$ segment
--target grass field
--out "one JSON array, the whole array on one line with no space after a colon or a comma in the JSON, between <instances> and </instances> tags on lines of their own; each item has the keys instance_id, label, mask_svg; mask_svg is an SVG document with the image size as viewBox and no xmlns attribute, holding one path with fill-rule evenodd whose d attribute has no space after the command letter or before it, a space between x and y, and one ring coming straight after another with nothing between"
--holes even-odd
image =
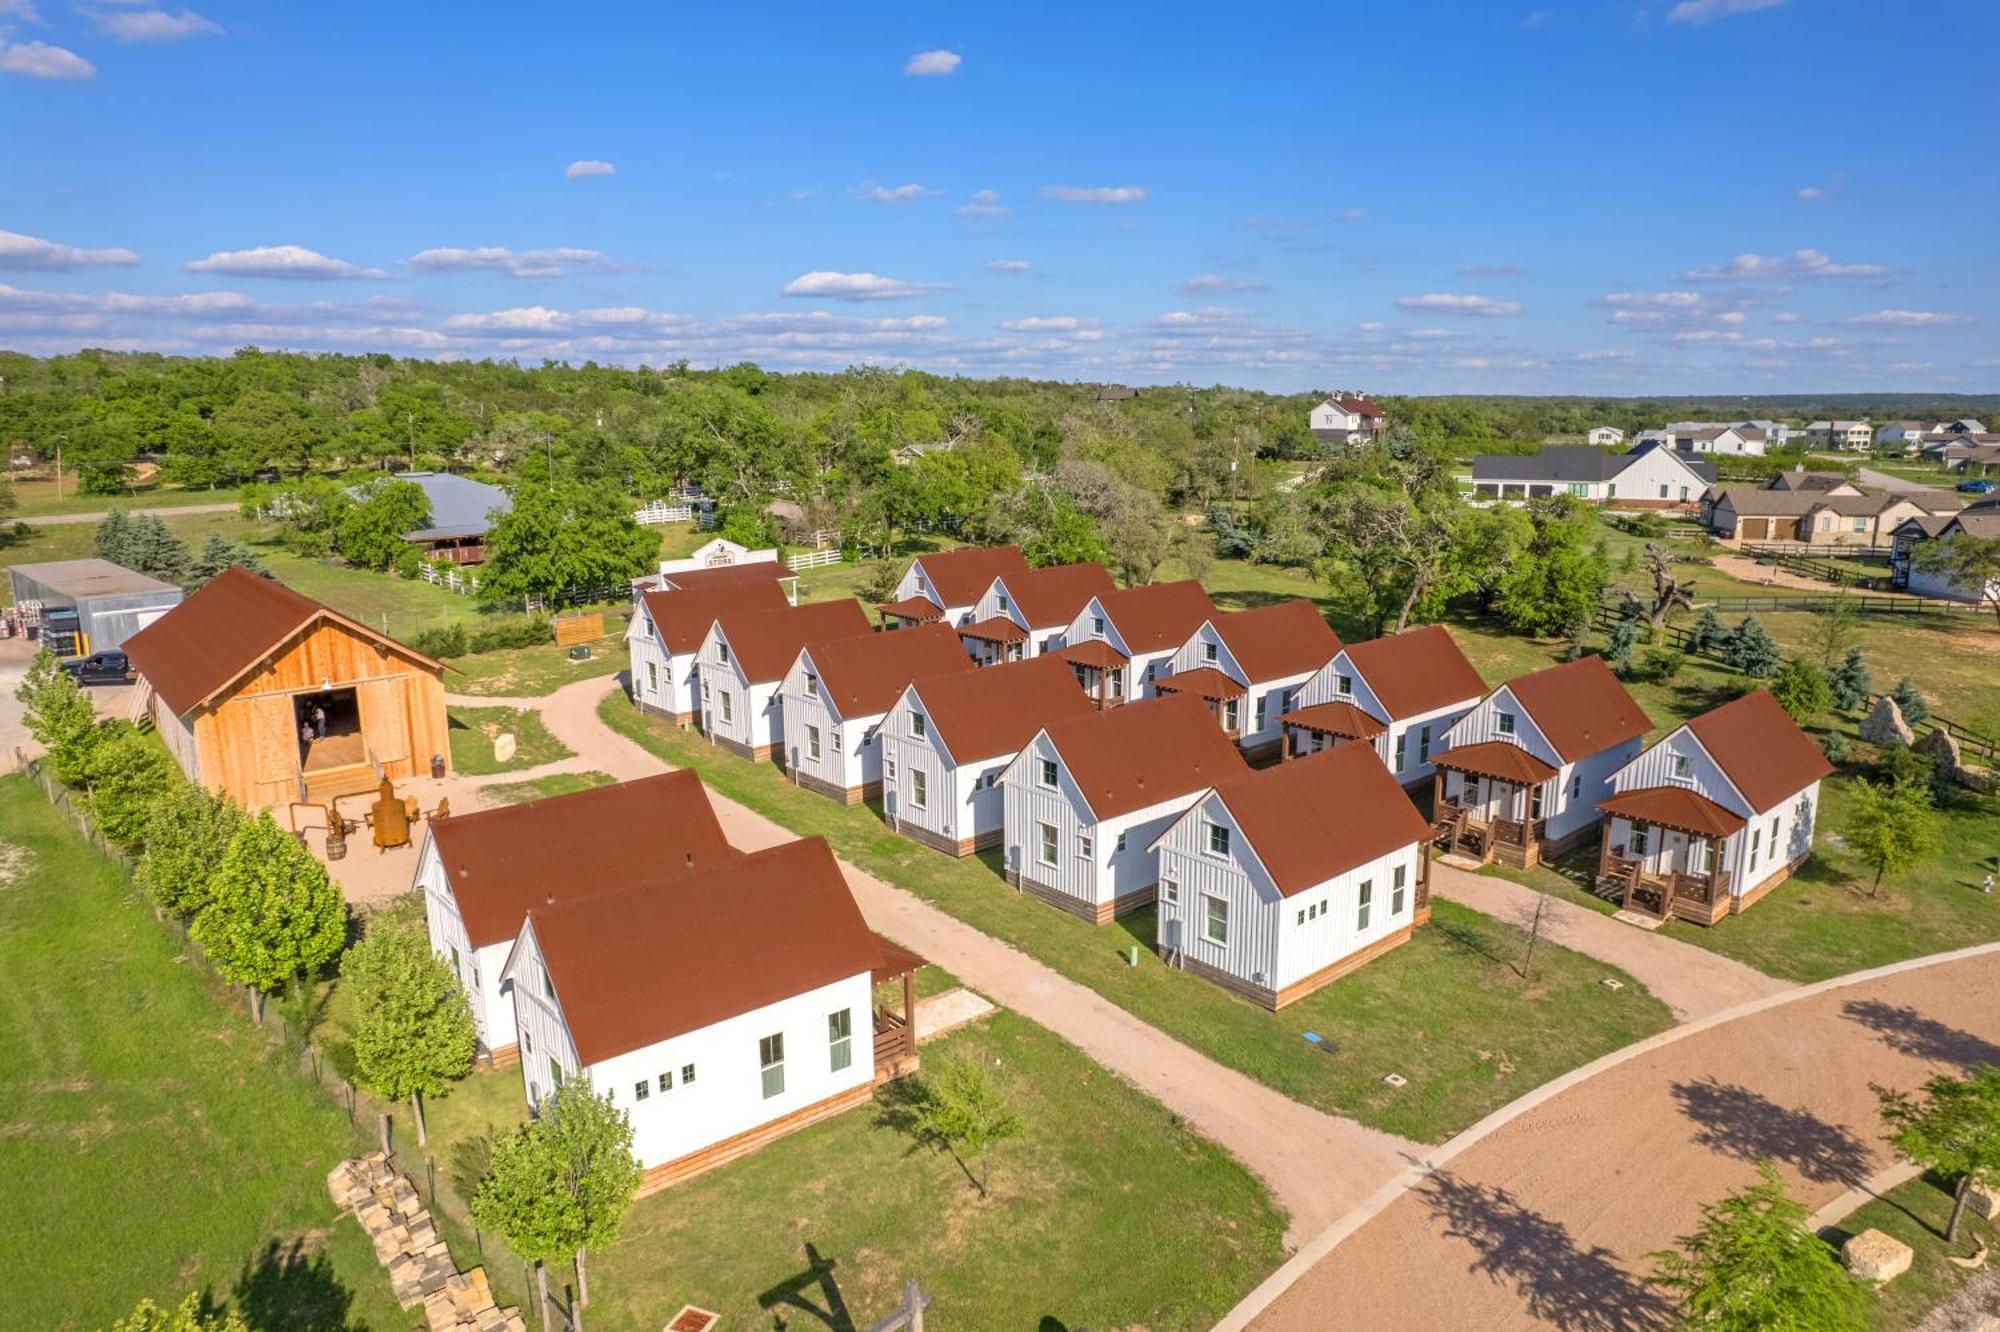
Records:
<instances>
[{"instance_id":1,"label":"grass field","mask_svg":"<svg viewBox=\"0 0 2000 1332\"><path fill-rule=\"evenodd\" d=\"M504 649L451 659L448 664L454 670L445 677L448 692L493 697L541 697L578 680L603 677L627 668L630 654L622 638L628 616L618 612L605 613L607 634L586 644L592 655L579 662L568 657L569 648L551 642L530 647Z\"/></svg>"},{"instance_id":2,"label":"grass field","mask_svg":"<svg viewBox=\"0 0 2000 1332\"><path fill-rule=\"evenodd\" d=\"M1974 1278L1975 1274L1950 1263L1942 1237L1953 1201L1947 1185L1926 1174L1901 1185L1872 1200L1831 1229L1828 1237L1836 1246L1854 1234L1873 1227L1911 1246L1915 1256L1909 1271L1874 1292L1869 1303L1869 1322L1879 1332L1905 1332L1920 1325L1940 1303ZM1990 1248L2000 1246L2000 1229L1968 1210L1962 1221L1957 1253L1964 1255L1981 1242Z\"/></svg>"},{"instance_id":3,"label":"grass field","mask_svg":"<svg viewBox=\"0 0 2000 1332\"><path fill-rule=\"evenodd\" d=\"M491 784L480 789L483 795L501 804L518 804L582 791L613 783L614 778L597 770L577 773L557 773L518 782Z\"/></svg>"},{"instance_id":4,"label":"grass field","mask_svg":"<svg viewBox=\"0 0 2000 1332\"><path fill-rule=\"evenodd\" d=\"M0 1223L0 1270L9 1273L6 1322L21 1328L97 1328L126 1313L144 1296L171 1303L191 1291L255 1307L257 1327L334 1326L408 1328L423 1321L397 1309L365 1239L351 1218L337 1223L323 1178L335 1161L364 1148L340 1112L282 1066L285 1057L249 1027L241 1009L220 1003L126 887L119 869L90 848L24 777L0 778L0 935L0 1072L11 1090L0 1156L10 1202ZM303 1244L298 1261L262 1262L268 1244ZM331 1308L344 1308L344 1322L315 1321Z\"/></svg>"},{"instance_id":5,"label":"grass field","mask_svg":"<svg viewBox=\"0 0 2000 1332\"><path fill-rule=\"evenodd\" d=\"M823 835L847 859L1035 957L1188 1044L1303 1102L1421 1140L1438 1141L1518 1094L1562 1072L1670 1024L1669 1011L1631 977L1570 951L1542 945L1532 982L1516 973L1526 937L1515 927L1439 901L1434 921L1407 944L1277 1014L1266 1013L1189 974L1168 969L1154 956L1152 912L1138 911L1116 924L1097 928L1005 887L990 857L954 860L898 836L867 809L843 807L786 783L773 765L747 763L635 710L615 695L601 709L606 721L673 765L695 768L714 789L768 815L801 835ZM1338 1054L1322 1053L1302 1038L1311 1029L1339 1044ZM1381 1081L1392 1072L1409 1080L1400 1090ZM1599 985L1607 975L1625 982L1620 992ZM1129 967L1125 951L1137 943L1140 962Z\"/></svg>"},{"instance_id":6,"label":"grass field","mask_svg":"<svg viewBox=\"0 0 2000 1332\"><path fill-rule=\"evenodd\" d=\"M453 707L448 710L448 725L453 767L459 774L475 776L519 771L572 756L572 751L546 729L539 712L501 707ZM504 765L494 760L493 737L510 731L516 738L516 754Z\"/></svg>"},{"instance_id":7,"label":"grass field","mask_svg":"<svg viewBox=\"0 0 2000 1332\"><path fill-rule=\"evenodd\" d=\"M109 507L159 509L238 502L237 488L188 489L143 485L127 493L110 496L81 493L72 477L66 478L59 497L53 478L33 480L18 479L9 482L18 500L17 518L99 512Z\"/></svg>"}]
</instances>

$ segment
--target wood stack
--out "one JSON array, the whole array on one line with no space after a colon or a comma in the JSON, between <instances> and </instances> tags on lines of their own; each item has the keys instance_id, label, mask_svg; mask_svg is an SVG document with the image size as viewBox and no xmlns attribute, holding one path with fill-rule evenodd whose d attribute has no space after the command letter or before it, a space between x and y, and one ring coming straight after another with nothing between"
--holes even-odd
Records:
<instances>
[{"instance_id":1,"label":"wood stack","mask_svg":"<svg viewBox=\"0 0 2000 1332\"><path fill-rule=\"evenodd\" d=\"M328 1176L329 1192L338 1207L353 1212L388 1274L395 1297L405 1310L422 1305L433 1332L525 1332L526 1322L518 1310L497 1308L483 1268L459 1273L429 1211L411 1182L391 1165L386 1155L380 1151L339 1163Z\"/></svg>"}]
</instances>

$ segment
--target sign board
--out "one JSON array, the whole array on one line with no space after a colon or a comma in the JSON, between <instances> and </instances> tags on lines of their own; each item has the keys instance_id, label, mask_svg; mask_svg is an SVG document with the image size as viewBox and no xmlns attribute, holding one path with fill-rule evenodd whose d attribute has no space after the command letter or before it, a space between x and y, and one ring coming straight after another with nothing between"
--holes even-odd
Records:
<instances>
[{"instance_id":1,"label":"sign board","mask_svg":"<svg viewBox=\"0 0 2000 1332\"><path fill-rule=\"evenodd\" d=\"M603 613L590 613L560 618L554 621L555 642L560 646L568 646L595 641L605 635Z\"/></svg>"}]
</instances>

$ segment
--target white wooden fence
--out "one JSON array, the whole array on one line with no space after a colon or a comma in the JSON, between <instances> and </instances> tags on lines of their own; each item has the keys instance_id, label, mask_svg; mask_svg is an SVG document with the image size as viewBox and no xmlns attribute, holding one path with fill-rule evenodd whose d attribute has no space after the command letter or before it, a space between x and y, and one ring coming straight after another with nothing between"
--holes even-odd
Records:
<instances>
[{"instance_id":1,"label":"white wooden fence","mask_svg":"<svg viewBox=\"0 0 2000 1332\"><path fill-rule=\"evenodd\" d=\"M789 555L786 561L789 568L795 572L834 565L842 562L842 555L838 546Z\"/></svg>"},{"instance_id":2,"label":"white wooden fence","mask_svg":"<svg viewBox=\"0 0 2000 1332\"><path fill-rule=\"evenodd\" d=\"M427 562L421 564L421 575L424 581L444 587L451 591L468 595L477 595L480 583L476 575L461 573L459 566L443 562Z\"/></svg>"},{"instance_id":3,"label":"white wooden fence","mask_svg":"<svg viewBox=\"0 0 2000 1332\"><path fill-rule=\"evenodd\" d=\"M660 525L692 521L694 514L693 506L686 504L670 504L661 500L655 500L634 511L634 521L641 525Z\"/></svg>"}]
</instances>

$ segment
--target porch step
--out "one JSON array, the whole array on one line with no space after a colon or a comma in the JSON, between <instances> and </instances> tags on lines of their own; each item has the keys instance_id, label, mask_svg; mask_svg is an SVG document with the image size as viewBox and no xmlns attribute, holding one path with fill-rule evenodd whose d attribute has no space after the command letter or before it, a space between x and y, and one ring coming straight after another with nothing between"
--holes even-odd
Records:
<instances>
[{"instance_id":1,"label":"porch step","mask_svg":"<svg viewBox=\"0 0 2000 1332\"><path fill-rule=\"evenodd\" d=\"M1482 868L1484 862L1476 858L1456 853L1442 853L1435 857L1436 862L1453 868L1470 871L1476 871Z\"/></svg>"},{"instance_id":2,"label":"porch step","mask_svg":"<svg viewBox=\"0 0 2000 1332\"><path fill-rule=\"evenodd\" d=\"M1656 931L1665 923L1663 919L1649 913L1632 911L1628 909L1621 909L1613 913L1613 919L1649 932Z\"/></svg>"},{"instance_id":3,"label":"porch step","mask_svg":"<svg viewBox=\"0 0 2000 1332\"><path fill-rule=\"evenodd\" d=\"M365 762L340 767L317 770L306 774L305 794L307 803L326 804L339 797L373 791L380 785L374 766Z\"/></svg>"}]
</instances>

